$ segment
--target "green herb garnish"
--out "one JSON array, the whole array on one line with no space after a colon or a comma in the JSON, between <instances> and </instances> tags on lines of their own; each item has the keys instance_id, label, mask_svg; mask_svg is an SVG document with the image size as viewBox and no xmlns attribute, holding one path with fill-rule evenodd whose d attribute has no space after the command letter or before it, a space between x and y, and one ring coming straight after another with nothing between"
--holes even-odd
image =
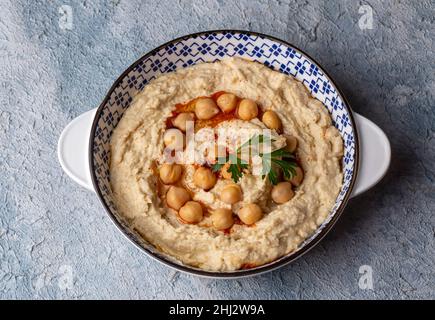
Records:
<instances>
[{"instance_id":1,"label":"green herb garnish","mask_svg":"<svg viewBox=\"0 0 435 320\"><path fill-rule=\"evenodd\" d=\"M232 180L237 183L242 176L243 176L243 171L241 170L249 168L248 167L248 163L240 158L236 157L235 160L230 160L230 164L228 169L227 170L228 173L231 173ZM225 164L228 160L227 157L218 157L216 162L211 168L213 172L218 172Z\"/></svg>"},{"instance_id":2,"label":"green herb garnish","mask_svg":"<svg viewBox=\"0 0 435 320\"><path fill-rule=\"evenodd\" d=\"M257 154L262 158L262 175L263 179L267 175L270 182L275 185L278 183L278 174L275 170L276 167L281 169L286 179L292 179L296 174L296 170L297 164L294 155L282 148L269 153L261 153ZM237 183L243 175L243 169L248 169L248 163L239 157L243 149L254 144L258 145L267 142L271 142L275 141L268 136L260 135L254 136L244 143L237 149L236 154L231 154L227 157L218 157L215 164L211 167L213 172L217 172L229 161L230 165L226 172L231 173L232 180Z\"/></svg>"}]
</instances>

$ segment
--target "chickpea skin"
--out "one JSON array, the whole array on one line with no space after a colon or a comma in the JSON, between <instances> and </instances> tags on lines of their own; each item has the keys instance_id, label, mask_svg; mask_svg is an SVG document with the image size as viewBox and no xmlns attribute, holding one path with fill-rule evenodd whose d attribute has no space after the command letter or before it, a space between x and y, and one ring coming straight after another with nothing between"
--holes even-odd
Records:
<instances>
[{"instance_id":1,"label":"chickpea skin","mask_svg":"<svg viewBox=\"0 0 435 320\"><path fill-rule=\"evenodd\" d=\"M179 210L185 203L191 199L190 195L186 189L180 187L172 186L171 186L166 195L166 199L168 206L176 210Z\"/></svg>"},{"instance_id":2,"label":"chickpea skin","mask_svg":"<svg viewBox=\"0 0 435 320\"><path fill-rule=\"evenodd\" d=\"M296 137L292 136L287 136L286 139L287 144L285 148L288 152L292 153L296 150L298 141L297 141Z\"/></svg>"},{"instance_id":3,"label":"chickpea skin","mask_svg":"<svg viewBox=\"0 0 435 320\"><path fill-rule=\"evenodd\" d=\"M203 218L203 212L201 204L195 201L189 201L181 207L179 211L179 215L185 222L190 223L199 223Z\"/></svg>"},{"instance_id":4,"label":"chickpea skin","mask_svg":"<svg viewBox=\"0 0 435 320\"><path fill-rule=\"evenodd\" d=\"M261 219L263 215L262 210L257 204L251 203L246 205L239 210L238 215L241 221L246 224L249 225L253 224Z\"/></svg>"},{"instance_id":5,"label":"chickpea skin","mask_svg":"<svg viewBox=\"0 0 435 320\"><path fill-rule=\"evenodd\" d=\"M282 123L280 119L277 114L273 111L271 110L269 110L265 112L262 117L262 121L269 129L273 129L277 131L280 131L282 127Z\"/></svg>"},{"instance_id":6,"label":"chickpea skin","mask_svg":"<svg viewBox=\"0 0 435 320\"><path fill-rule=\"evenodd\" d=\"M172 128L165 131L163 138L164 143L167 148L173 150L182 150L184 145L184 134L178 129Z\"/></svg>"},{"instance_id":7,"label":"chickpea skin","mask_svg":"<svg viewBox=\"0 0 435 320\"><path fill-rule=\"evenodd\" d=\"M216 176L209 168L201 167L195 171L193 178L193 180L196 186L202 189L207 190L211 189L216 183Z\"/></svg>"},{"instance_id":8,"label":"chickpea skin","mask_svg":"<svg viewBox=\"0 0 435 320\"><path fill-rule=\"evenodd\" d=\"M215 229L220 230L224 230L230 228L234 223L232 212L230 209L220 208L213 211L211 216L212 220L212 223Z\"/></svg>"},{"instance_id":9,"label":"chickpea skin","mask_svg":"<svg viewBox=\"0 0 435 320\"><path fill-rule=\"evenodd\" d=\"M224 187L221 192L220 197L222 201L228 204L233 204L241 200L242 200L242 192L240 187L236 184L231 184Z\"/></svg>"},{"instance_id":10,"label":"chickpea skin","mask_svg":"<svg viewBox=\"0 0 435 320\"><path fill-rule=\"evenodd\" d=\"M291 183L287 182L281 182L276 185L273 188L271 192L271 196L273 201L278 204L282 204L288 201L293 198L294 194Z\"/></svg>"},{"instance_id":11,"label":"chickpea skin","mask_svg":"<svg viewBox=\"0 0 435 320\"><path fill-rule=\"evenodd\" d=\"M296 175L291 179L289 180L293 186L298 186L302 183L304 176L303 170L299 167L296 167L295 172L296 170Z\"/></svg>"},{"instance_id":12,"label":"chickpea skin","mask_svg":"<svg viewBox=\"0 0 435 320\"><path fill-rule=\"evenodd\" d=\"M206 120L210 119L219 113L219 109L213 99L209 98L201 98L196 101L195 106L195 114L197 118L202 120Z\"/></svg>"},{"instance_id":13,"label":"chickpea skin","mask_svg":"<svg viewBox=\"0 0 435 320\"><path fill-rule=\"evenodd\" d=\"M237 104L237 99L236 95L229 93L225 93L221 95L220 95L217 100L217 104L221 110L225 113L227 113L231 112L236 108Z\"/></svg>"},{"instance_id":14,"label":"chickpea skin","mask_svg":"<svg viewBox=\"0 0 435 320\"><path fill-rule=\"evenodd\" d=\"M240 103L238 108L238 112L237 112L240 119L248 121L258 116L258 107L254 100L248 99L243 99Z\"/></svg>"},{"instance_id":15,"label":"chickpea skin","mask_svg":"<svg viewBox=\"0 0 435 320\"><path fill-rule=\"evenodd\" d=\"M159 170L159 174L161 181L165 184L172 184L176 182L180 179L183 169L181 165L177 164L168 164L166 163L161 166Z\"/></svg>"},{"instance_id":16,"label":"chickpea skin","mask_svg":"<svg viewBox=\"0 0 435 320\"><path fill-rule=\"evenodd\" d=\"M193 113L181 113L176 116L176 117L172 122L174 126L184 132L186 131L186 126L188 121L194 121L194 117Z\"/></svg>"}]
</instances>

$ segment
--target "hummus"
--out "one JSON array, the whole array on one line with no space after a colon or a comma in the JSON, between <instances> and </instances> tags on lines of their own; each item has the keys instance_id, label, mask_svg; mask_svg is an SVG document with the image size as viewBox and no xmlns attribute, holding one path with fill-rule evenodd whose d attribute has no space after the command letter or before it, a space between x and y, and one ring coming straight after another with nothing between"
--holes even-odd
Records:
<instances>
[{"instance_id":1,"label":"hummus","mask_svg":"<svg viewBox=\"0 0 435 320\"><path fill-rule=\"evenodd\" d=\"M332 122L327 110L321 102L311 97L304 86L292 78L270 69L258 63L235 58L213 63L205 63L160 76L148 84L135 98L115 129L111 139L110 179L115 203L119 211L136 231L157 248L185 264L211 271L230 271L265 264L296 250L301 243L312 234L327 217L334 204L342 185L343 176L341 166L343 151L342 138ZM282 130L271 130L272 146L274 150L285 146L285 136L290 135L298 140L297 159L304 173L303 182L294 189L294 196L287 202L278 204L271 200L270 194L273 186L267 177L246 172L237 183L243 192L242 200L234 204L222 203L220 196L224 187L234 181L220 178L210 190L198 189L193 180L198 163L184 164L182 182L191 194L192 200L200 202L204 207L204 217L199 223L189 224L181 222L176 211L168 207L165 201L166 187L159 180L156 169L164 160L164 134L167 127L167 119L173 116L175 105L200 97L207 97L221 90L257 102L261 111L272 110L278 115L282 123ZM237 211L248 203L254 203L261 207L263 217L253 225L235 223L228 232L213 229L210 213L215 209L224 208L232 210L237 218ZM228 119L212 126L212 130L221 129L239 133L240 129L248 129L255 133L267 128L257 117L248 121L237 119ZM194 151L205 150L196 143ZM205 155L205 161L214 161Z\"/></svg>"}]
</instances>

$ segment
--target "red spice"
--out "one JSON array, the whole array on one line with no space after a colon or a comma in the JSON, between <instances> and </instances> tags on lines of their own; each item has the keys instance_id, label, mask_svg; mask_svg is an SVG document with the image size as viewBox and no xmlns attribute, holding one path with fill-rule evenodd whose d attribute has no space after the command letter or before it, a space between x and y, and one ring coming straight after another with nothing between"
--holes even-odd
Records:
<instances>
[{"instance_id":1,"label":"red spice","mask_svg":"<svg viewBox=\"0 0 435 320\"><path fill-rule=\"evenodd\" d=\"M242 264L242 265L240 269L249 269L257 267L257 265L253 263L246 263Z\"/></svg>"},{"instance_id":2,"label":"red spice","mask_svg":"<svg viewBox=\"0 0 435 320\"><path fill-rule=\"evenodd\" d=\"M235 216L234 219L234 225L244 225L244 223L237 217L239 216Z\"/></svg>"},{"instance_id":3,"label":"red spice","mask_svg":"<svg viewBox=\"0 0 435 320\"><path fill-rule=\"evenodd\" d=\"M219 91L214 93L210 96L203 96L195 98L185 103L177 103L174 110L172 112L171 116L166 119L166 128L173 128L173 120L181 113L190 112L194 113L195 109L195 104L198 99L203 98L211 98L216 102L219 97L226 92L224 91ZM237 97L237 106L234 111L227 113L221 112L211 119L205 120L196 119L195 127L195 131L205 127L216 127L219 123L233 119L237 119L237 110L241 100L243 100L239 97ZM263 111L259 108L258 118L262 119L261 118Z\"/></svg>"},{"instance_id":4,"label":"red spice","mask_svg":"<svg viewBox=\"0 0 435 320\"><path fill-rule=\"evenodd\" d=\"M225 235L229 235L231 232L231 228L226 229L222 230L222 231Z\"/></svg>"},{"instance_id":5,"label":"red spice","mask_svg":"<svg viewBox=\"0 0 435 320\"><path fill-rule=\"evenodd\" d=\"M165 124L166 129L169 129L174 127L173 122L174 118L175 119L177 115L178 114L174 112L176 111L172 111L172 112L171 116L166 119Z\"/></svg>"}]
</instances>

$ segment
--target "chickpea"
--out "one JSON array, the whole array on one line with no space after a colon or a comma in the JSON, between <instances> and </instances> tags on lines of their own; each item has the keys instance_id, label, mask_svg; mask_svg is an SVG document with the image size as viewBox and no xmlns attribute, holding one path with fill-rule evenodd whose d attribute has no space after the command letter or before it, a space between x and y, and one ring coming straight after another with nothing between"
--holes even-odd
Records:
<instances>
[{"instance_id":1,"label":"chickpea","mask_svg":"<svg viewBox=\"0 0 435 320\"><path fill-rule=\"evenodd\" d=\"M297 140L294 136L289 136L285 138L287 139L286 140L287 144L285 148L288 152L292 153L296 150L298 141Z\"/></svg>"},{"instance_id":2,"label":"chickpea","mask_svg":"<svg viewBox=\"0 0 435 320\"><path fill-rule=\"evenodd\" d=\"M300 185L303 179L304 175L303 170L299 167L298 167L294 170L296 170L296 174L293 178L289 180L293 186L297 186L296 187Z\"/></svg>"},{"instance_id":3,"label":"chickpea","mask_svg":"<svg viewBox=\"0 0 435 320\"><path fill-rule=\"evenodd\" d=\"M193 113L181 113L176 116L176 117L172 122L174 126L184 132L186 131L186 126L188 121L194 121L194 117Z\"/></svg>"},{"instance_id":4,"label":"chickpea","mask_svg":"<svg viewBox=\"0 0 435 320\"><path fill-rule=\"evenodd\" d=\"M217 104L221 110L225 113L228 113L232 111L236 108L237 104L237 99L236 95L229 93L225 93L221 95L220 95L217 100Z\"/></svg>"},{"instance_id":5,"label":"chickpea","mask_svg":"<svg viewBox=\"0 0 435 320\"><path fill-rule=\"evenodd\" d=\"M228 172L229 166L230 168L230 163L228 162L224 165L223 165L220 171L220 176L221 174L222 178L229 180L232 179L232 176L230 172Z\"/></svg>"},{"instance_id":6,"label":"chickpea","mask_svg":"<svg viewBox=\"0 0 435 320\"><path fill-rule=\"evenodd\" d=\"M219 113L219 110L215 103L213 99L209 98L201 98L196 101L195 108L195 113L198 119L205 120L206 120L210 119Z\"/></svg>"},{"instance_id":7,"label":"chickpea","mask_svg":"<svg viewBox=\"0 0 435 320\"><path fill-rule=\"evenodd\" d=\"M186 189L180 187L172 186L171 186L168 191L166 195L166 199L168 206L176 210L179 210L185 203L191 199L190 195Z\"/></svg>"},{"instance_id":8,"label":"chickpea","mask_svg":"<svg viewBox=\"0 0 435 320\"><path fill-rule=\"evenodd\" d=\"M172 128L165 131L163 138L164 143L166 147L172 150L182 150L184 145L184 134L178 129Z\"/></svg>"},{"instance_id":9,"label":"chickpea","mask_svg":"<svg viewBox=\"0 0 435 320\"><path fill-rule=\"evenodd\" d=\"M271 194L271 196L274 202L278 204L282 204L288 201L293 198L294 194L291 183L287 182L281 182L279 183L273 187Z\"/></svg>"},{"instance_id":10,"label":"chickpea","mask_svg":"<svg viewBox=\"0 0 435 320\"><path fill-rule=\"evenodd\" d=\"M275 112L271 110L269 110L265 112L262 117L262 121L269 129L273 129L278 131L281 130L282 126L281 120Z\"/></svg>"},{"instance_id":11,"label":"chickpea","mask_svg":"<svg viewBox=\"0 0 435 320\"><path fill-rule=\"evenodd\" d=\"M176 182L180 179L182 172L182 166L178 164L166 164L166 163L161 166L159 170L159 174L160 178L164 184L172 184Z\"/></svg>"},{"instance_id":12,"label":"chickpea","mask_svg":"<svg viewBox=\"0 0 435 320\"><path fill-rule=\"evenodd\" d=\"M230 228L234 223L232 212L230 209L220 208L213 211L211 216L213 225L217 230L224 230Z\"/></svg>"},{"instance_id":13,"label":"chickpea","mask_svg":"<svg viewBox=\"0 0 435 320\"><path fill-rule=\"evenodd\" d=\"M240 187L236 184L232 184L225 186L222 190L220 197L222 201L228 204L233 204L241 200L242 198L242 192Z\"/></svg>"},{"instance_id":14,"label":"chickpea","mask_svg":"<svg viewBox=\"0 0 435 320\"><path fill-rule=\"evenodd\" d=\"M241 221L246 224L249 225L253 224L258 221L262 218L263 214L261 208L256 204L252 203L246 205L239 210L238 215Z\"/></svg>"},{"instance_id":15,"label":"chickpea","mask_svg":"<svg viewBox=\"0 0 435 320\"><path fill-rule=\"evenodd\" d=\"M216 177L214 173L209 169L204 167L199 167L195 172L193 178L195 185L202 189L207 190L211 189L216 183Z\"/></svg>"},{"instance_id":16,"label":"chickpea","mask_svg":"<svg viewBox=\"0 0 435 320\"><path fill-rule=\"evenodd\" d=\"M240 103L238 109L238 114L239 118L243 120L247 120L247 121L257 117L258 113L258 107L256 103L253 100L249 99L243 99Z\"/></svg>"},{"instance_id":17,"label":"chickpea","mask_svg":"<svg viewBox=\"0 0 435 320\"><path fill-rule=\"evenodd\" d=\"M201 204L195 201L189 201L181 207L179 211L179 215L185 222L190 223L199 223L203 218L203 212Z\"/></svg>"}]
</instances>

